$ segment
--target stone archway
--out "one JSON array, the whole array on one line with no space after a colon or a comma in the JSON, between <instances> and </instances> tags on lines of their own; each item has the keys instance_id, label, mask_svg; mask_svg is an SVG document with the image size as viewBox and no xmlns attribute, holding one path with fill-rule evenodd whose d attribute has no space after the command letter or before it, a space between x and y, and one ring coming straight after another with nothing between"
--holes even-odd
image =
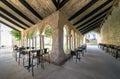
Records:
<instances>
[{"instance_id":1,"label":"stone archway","mask_svg":"<svg viewBox=\"0 0 120 79\"><path fill-rule=\"evenodd\" d=\"M67 44L67 31L65 27L63 29L64 34L63 32L63 47L65 53L67 49L68 49Z\"/></svg>"},{"instance_id":2,"label":"stone archway","mask_svg":"<svg viewBox=\"0 0 120 79\"><path fill-rule=\"evenodd\" d=\"M64 25L63 30L63 45L64 53L66 53L67 54L69 49L71 49L71 43L70 45L71 40L70 27L69 29L68 25Z\"/></svg>"},{"instance_id":3,"label":"stone archway","mask_svg":"<svg viewBox=\"0 0 120 79\"><path fill-rule=\"evenodd\" d=\"M52 49L52 27L51 26L47 24L48 25L45 25L42 31L42 36L44 37L43 41L44 39L44 48L49 48L50 52Z\"/></svg>"}]
</instances>

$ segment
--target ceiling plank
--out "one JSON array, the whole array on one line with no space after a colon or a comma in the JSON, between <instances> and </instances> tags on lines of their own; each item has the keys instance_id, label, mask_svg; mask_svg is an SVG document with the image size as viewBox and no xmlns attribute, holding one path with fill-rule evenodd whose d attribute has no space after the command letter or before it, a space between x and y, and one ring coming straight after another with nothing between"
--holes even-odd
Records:
<instances>
[{"instance_id":1,"label":"ceiling plank","mask_svg":"<svg viewBox=\"0 0 120 79\"><path fill-rule=\"evenodd\" d=\"M0 6L0 10L7 15L20 23L27 27L29 27L29 25L28 25L22 21L17 18L17 17L13 15L9 12L1 7Z\"/></svg>"},{"instance_id":2,"label":"ceiling plank","mask_svg":"<svg viewBox=\"0 0 120 79\"><path fill-rule=\"evenodd\" d=\"M68 19L70 21L82 13L94 4L99 0L91 0L91 2L90 2L85 6L73 15Z\"/></svg>"},{"instance_id":3,"label":"ceiling plank","mask_svg":"<svg viewBox=\"0 0 120 79\"><path fill-rule=\"evenodd\" d=\"M87 18L91 16L95 13L97 12L108 4L112 1L114 0L107 0L107 1L95 9L87 15L86 15L75 23L72 25L76 25L81 22Z\"/></svg>"},{"instance_id":4,"label":"ceiling plank","mask_svg":"<svg viewBox=\"0 0 120 79\"><path fill-rule=\"evenodd\" d=\"M25 30L17 26L12 23L1 17L0 20L1 21L17 29L20 31L21 31Z\"/></svg>"},{"instance_id":5,"label":"ceiling plank","mask_svg":"<svg viewBox=\"0 0 120 79\"><path fill-rule=\"evenodd\" d=\"M108 7L113 6L113 1L111 2L103 8L101 9L93 15L84 20L84 21L80 22L77 26L79 26L94 17L105 10L104 10L107 9ZM108 13L108 11L106 12L105 13ZM110 10L109 10L110 11ZM103 14L104 14L104 13Z\"/></svg>"},{"instance_id":6,"label":"ceiling plank","mask_svg":"<svg viewBox=\"0 0 120 79\"><path fill-rule=\"evenodd\" d=\"M82 26L78 29L80 30L92 24L93 23L94 23L100 20L101 19L103 19L106 15L106 14L98 18L92 22L88 23L83 26Z\"/></svg>"},{"instance_id":7,"label":"ceiling plank","mask_svg":"<svg viewBox=\"0 0 120 79\"><path fill-rule=\"evenodd\" d=\"M85 28L79 30L82 31L83 31L97 24L102 22L104 18L101 19L95 22L90 24L90 25L85 27Z\"/></svg>"},{"instance_id":8,"label":"ceiling plank","mask_svg":"<svg viewBox=\"0 0 120 79\"><path fill-rule=\"evenodd\" d=\"M58 10L64 6L69 0L62 0L62 2L60 2L60 0L55 1L57 0L52 0L52 1L56 8L56 10Z\"/></svg>"},{"instance_id":9,"label":"ceiling plank","mask_svg":"<svg viewBox=\"0 0 120 79\"><path fill-rule=\"evenodd\" d=\"M90 21L94 19L107 12L112 6L111 6L107 8L103 11L95 16L88 21ZM77 29L80 27L82 26L78 26Z\"/></svg>"},{"instance_id":10,"label":"ceiling plank","mask_svg":"<svg viewBox=\"0 0 120 79\"><path fill-rule=\"evenodd\" d=\"M59 5L56 0L52 0L52 1L56 8L57 11L59 7L58 5Z\"/></svg>"},{"instance_id":11,"label":"ceiling plank","mask_svg":"<svg viewBox=\"0 0 120 79\"><path fill-rule=\"evenodd\" d=\"M21 28L25 30L27 28L25 28L13 21L7 17L0 13L0 16L8 21Z\"/></svg>"},{"instance_id":12,"label":"ceiling plank","mask_svg":"<svg viewBox=\"0 0 120 79\"><path fill-rule=\"evenodd\" d=\"M28 3L24 0L18 0L28 9L37 17L42 20L43 19L42 16L39 15Z\"/></svg>"},{"instance_id":13,"label":"ceiling plank","mask_svg":"<svg viewBox=\"0 0 120 79\"><path fill-rule=\"evenodd\" d=\"M85 34L99 27L101 25L99 24L96 25L83 32L80 33Z\"/></svg>"},{"instance_id":14,"label":"ceiling plank","mask_svg":"<svg viewBox=\"0 0 120 79\"><path fill-rule=\"evenodd\" d=\"M81 26L76 28L78 29L85 27L84 26L89 24L102 18L107 15L105 14L107 13L105 13L101 15L97 18L91 20L91 19L87 21L81 25L79 25Z\"/></svg>"},{"instance_id":15,"label":"ceiling plank","mask_svg":"<svg viewBox=\"0 0 120 79\"><path fill-rule=\"evenodd\" d=\"M59 9L63 7L69 0L62 0L62 1L59 6Z\"/></svg>"},{"instance_id":16,"label":"ceiling plank","mask_svg":"<svg viewBox=\"0 0 120 79\"><path fill-rule=\"evenodd\" d=\"M33 21L26 16L20 11L13 6L13 5L8 2L6 1L8 0L1 0L2 4L3 3L15 12L22 17L28 21L33 24L35 24Z\"/></svg>"}]
</instances>

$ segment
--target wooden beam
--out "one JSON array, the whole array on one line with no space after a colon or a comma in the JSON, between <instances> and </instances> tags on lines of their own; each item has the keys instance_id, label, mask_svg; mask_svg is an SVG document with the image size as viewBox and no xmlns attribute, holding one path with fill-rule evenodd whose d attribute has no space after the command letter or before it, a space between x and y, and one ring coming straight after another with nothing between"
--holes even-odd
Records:
<instances>
[{"instance_id":1,"label":"wooden beam","mask_svg":"<svg viewBox=\"0 0 120 79\"><path fill-rule=\"evenodd\" d=\"M59 7L59 5L56 0L52 0L52 1L56 8L57 11Z\"/></svg>"},{"instance_id":2,"label":"wooden beam","mask_svg":"<svg viewBox=\"0 0 120 79\"><path fill-rule=\"evenodd\" d=\"M25 1L27 0L18 0L29 10L37 17L42 20L43 19L42 16L40 16L29 4Z\"/></svg>"},{"instance_id":3,"label":"wooden beam","mask_svg":"<svg viewBox=\"0 0 120 79\"><path fill-rule=\"evenodd\" d=\"M101 19L95 22L90 24L90 25L85 27L85 28L79 30L82 31L83 31L97 24L102 22L104 18Z\"/></svg>"},{"instance_id":4,"label":"wooden beam","mask_svg":"<svg viewBox=\"0 0 120 79\"><path fill-rule=\"evenodd\" d=\"M0 13L0 16L8 21L21 28L25 30L27 28L25 28L13 21L7 17Z\"/></svg>"},{"instance_id":5,"label":"wooden beam","mask_svg":"<svg viewBox=\"0 0 120 79\"><path fill-rule=\"evenodd\" d=\"M28 25L22 21L20 20L15 16L1 7L0 6L0 10L5 14L17 21L27 27L29 27L29 25Z\"/></svg>"},{"instance_id":6,"label":"wooden beam","mask_svg":"<svg viewBox=\"0 0 120 79\"><path fill-rule=\"evenodd\" d=\"M107 12L112 6L111 6L107 8L103 11L95 16L88 21L90 21L94 19ZM82 26L78 26L77 29L80 27Z\"/></svg>"},{"instance_id":7,"label":"wooden beam","mask_svg":"<svg viewBox=\"0 0 120 79\"><path fill-rule=\"evenodd\" d=\"M90 7L98 1L99 0L91 0L91 2L90 2L85 6L73 15L68 19L70 21L78 16Z\"/></svg>"},{"instance_id":8,"label":"wooden beam","mask_svg":"<svg viewBox=\"0 0 120 79\"><path fill-rule=\"evenodd\" d=\"M13 6L13 5L8 2L6 1L8 0L1 0L1 2L5 4L5 5L11 9L19 15L25 19L29 22L33 24L35 24L33 21L26 16L20 11Z\"/></svg>"},{"instance_id":9,"label":"wooden beam","mask_svg":"<svg viewBox=\"0 0 120 79\"><path fill-rule=\"evenodd\" d=\"M114 0L107 0L107 1L98 7L88 14L84 16L84 17L80 19L75 23L72 25L76 25L80 23L81 22L94 14L104 7L112 1Z\"/></svg>"},{"instance_id":10,"label":"wooden beam","mask_svg":"<svg viewBox=\"0 0 120 79\"><path fill-rule=\"evenodd\" d=\"M79 31L83 34L85 34L99 27L101 25L99 24L96 25L83 32Z\"/></svg>"},{"instance_id":11,"label":"wooden beam","mask_svg":"<svg viewBox=\"0 0 120 79\"><path fill-rule=\"evenodd\" d=\"M58 10L64 6L69 0L62 0L62 2L60 2L60 0L55 1L57 0L52 0L52 1L56 8L56 10Z\"/></svg>"},{"instance_id":12,"label":"wooden beam","mask_svg":"<svg viewBox=\"0 0 120 79\"><path fill-rule=\"evenodd\" d=\"M59 6L59 9L63 7L69 0L62 0L62 1Z\"/></svg>"},{"instance_id":13,"label":"wooden beam","mask_svg":"<svg viewBox=\"0 0 120 79\"><path fill-rule=\"evenodd\" d=\"M99 17L95 19L91 19L84 23L78 27L77 28L77 29L84 28L84 26L89 25L91 22L92 24L92 20L94 22L106 16L106 14L104 14Z\"/></svg>"},{"instance_id":14,"label":"wooden beam","mask_svg":"<svg viewBox=\"0 0 120 79\"><path fill-rule=\"evenodd\" d=\"M99 27L101 25L99 24L97 25L96 25L83 32L79 31L83 34L87 33Z\"/></svg>"},{"instance_id":15,"label":"wooden beam","mask_svg":"<svg viewBox=\"0 0 120 79\"><path fill-rule=\"evenodd\" d=\"M107 15L103 15L103 16L90 23L85 24L87 25L82 26L79 28L78 29L80 30L96 22L102 19L105 19L103 18Z\"/></svg>"}]
</instances>

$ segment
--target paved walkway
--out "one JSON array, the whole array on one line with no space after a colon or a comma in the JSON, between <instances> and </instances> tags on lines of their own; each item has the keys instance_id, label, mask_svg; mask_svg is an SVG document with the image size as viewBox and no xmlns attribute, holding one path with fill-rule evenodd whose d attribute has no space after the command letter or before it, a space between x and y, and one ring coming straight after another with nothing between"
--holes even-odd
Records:
<instances>
[{"instance_id":1,"label":"paved walkway","mask_svg":"<svg viewBox=\"0 0 120 79\"><path fill-rule=\"evenodd\" d=\"M85 53L84 57L80 58L82 59L76 63L74 59L73 60L71 59L66 62L63 66L58 66L51 64L45 63L45 69L42 69L39 65L38 69L36 66L35 69L35 75L33 78L30 71L29 73L22 65L18 65L18 64L12 56L12 55L9 51L8 53L4 53L0 51L0 79L120 79L120 61L117 60L103 51L99 49L95 46L88 46L87 53Z\"/></svg>"}]
</instances>

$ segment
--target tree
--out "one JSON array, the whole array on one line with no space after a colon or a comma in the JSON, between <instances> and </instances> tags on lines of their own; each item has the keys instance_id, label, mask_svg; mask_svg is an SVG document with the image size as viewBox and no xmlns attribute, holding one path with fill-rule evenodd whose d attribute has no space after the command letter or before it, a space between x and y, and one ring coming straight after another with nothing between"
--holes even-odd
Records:
<instances>
[{"instance_id":1,"label":"tree","mask_svg":"<svg viewBox=\"0 0 120 79\"><path fill-rule=\"evenodd\" d=\"M21 32L16 30L12 30L11 33L11 34L18 42L21 38Z\"/></svg>"},{"instance_id":2,"label":"tree","mask_svg":"<svg viewBox=\"0 0 120 79\"><path fill-rule=\"evenodd\" d=\"M51 37L52 35L51 27L47 27L45 30L45 36L47 37Z\"/></svg>"}]
</instances>

